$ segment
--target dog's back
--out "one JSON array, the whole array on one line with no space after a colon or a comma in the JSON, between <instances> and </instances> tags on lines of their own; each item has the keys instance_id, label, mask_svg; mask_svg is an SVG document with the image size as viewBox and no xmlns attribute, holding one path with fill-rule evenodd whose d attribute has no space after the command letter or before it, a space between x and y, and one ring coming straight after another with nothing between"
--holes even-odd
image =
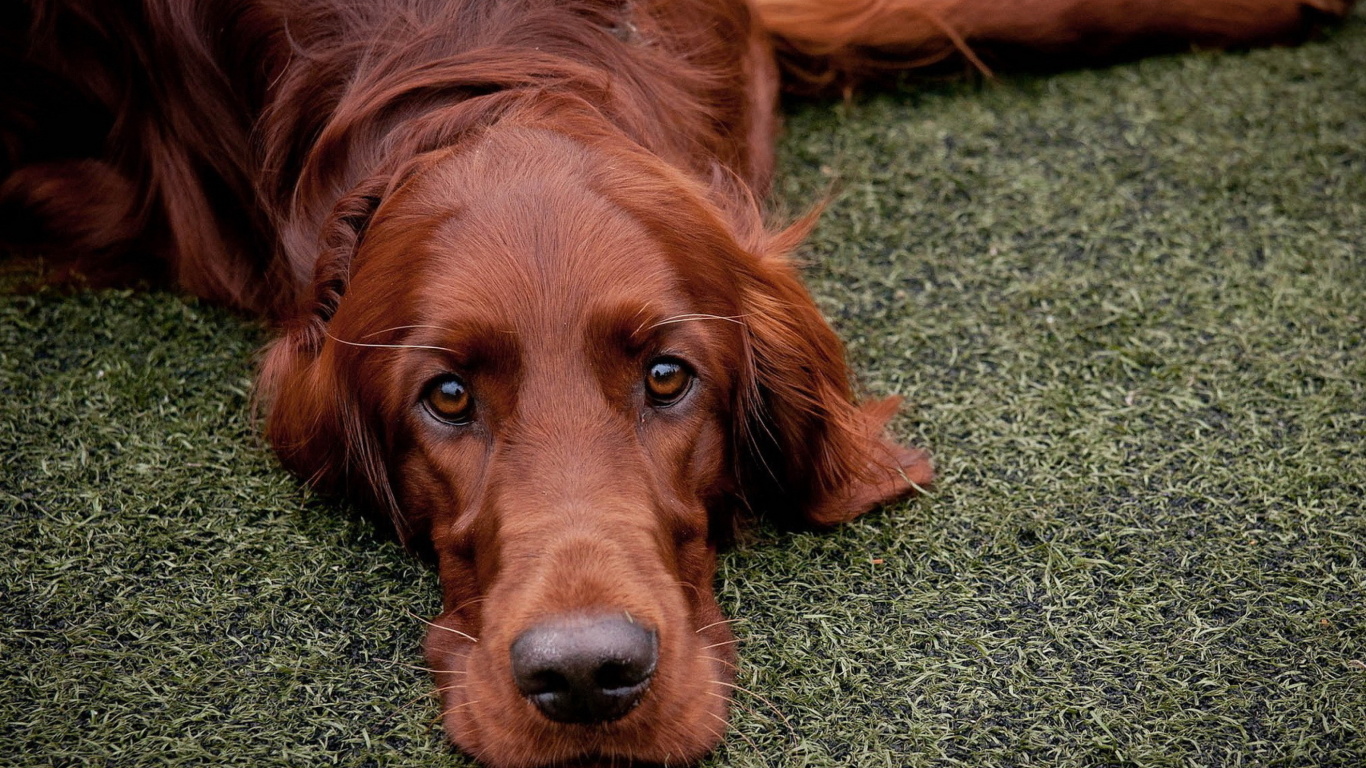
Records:
<instances>
[{"instance_id":1,"label":"dog's back","mask_svg":"<svg viewBox=\"0 0 1366 768\"><path fill-rule=\"evenodd\" d=\"M1352 0L847 0L699 0L635 3L612 0L487 2L432 0L365 3L307 0L106 3L100 0L35 0L5 7L0 25L0 84L0 240L85 257L79 268L96 276L128 266L145 275L164 271L182 289L214 301L286 318L305 303L321 228L340 199L366 176L386 129L435 101L467 99L514 87L560 87L570 73L539 70L529 54L560 50L620 89L636 70L668 70L620 121L636 120L640 140L685 166L696 156L715 157L762 196L771 164L772 102L777 84L768 45L775 45L790 89L837 91L879 73L954 63L987 71L998 64L1094 61L1191 45L1230 46L1293 42L1320 20L1345 14ZM367 84L392 81L406 69L411 93L367 116ZM608 31L650 56L592 58L607 49L583 42L584 30ZM493 51L498 62L478 62L477 49ZM464 56L469 67L435 66ZM350 130L337 146L321 145Z\"/></svg>"}]
</instances>

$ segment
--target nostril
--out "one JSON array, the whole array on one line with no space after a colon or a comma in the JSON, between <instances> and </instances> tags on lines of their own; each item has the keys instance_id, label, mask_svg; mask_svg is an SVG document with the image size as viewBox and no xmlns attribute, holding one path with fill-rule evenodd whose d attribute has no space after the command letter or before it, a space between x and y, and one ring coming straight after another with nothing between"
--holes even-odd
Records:
<instances>
[{"instance_id":1,"label":"nostril","mask_svg":"<svg viewBox=\"0 0 1366 768\"><path fill-rule=\"evenodd\" d=\"M568 690L570 682L562 675L550 669L526 675L525 681L519 680L519 689L527 696L558 693Z\"/></svg>"},{"instance_id":2,"label":"nostril","mask_svg":"<svg viewBox=\"0 0 1366 768\"><path fill-rule=\"evenodd\" d=\"M658 661L657 634L621 616L562 616L536 625L517 636L509 652L514 681L519 691L547 717L560 722L579 723L601 723L619 719L637 706L648 687Z\"/></svg>"},{"instance_id":3,"label":"nostril","mask_svg":"<svg viewBox=\"0 0 1366 768\"><path fill-rule=\"evenodd\" d=\"M638 685L647 680L652 670L645 670L640 663L610 661L601 665L595 675L595 681L598 687L606 691L612 691L630 688Z\"/></svg>"}]
</instances>

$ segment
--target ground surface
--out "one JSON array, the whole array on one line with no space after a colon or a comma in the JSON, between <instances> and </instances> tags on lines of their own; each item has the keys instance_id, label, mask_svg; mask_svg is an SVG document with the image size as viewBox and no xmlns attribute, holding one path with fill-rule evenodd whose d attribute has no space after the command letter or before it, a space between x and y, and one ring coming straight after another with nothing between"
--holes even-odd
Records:
<instances>
[{"instance_id":1,"label":"ground surface","mask_svg":"<svg viewBox=\"0 0 1366 768\"><path fill-rule=\"evenodd\" d=\"M741 696L732 733L709 766L1358 766L1366 764L1366 74L1366 17L1304 49L1163 58L1101 71L917 89L840 105L793 105L779 192L795 206L834 188L838 194L807 253L811 286L846 340L866 391L904 394L912 405L895 429L934 452L943 477L933 497L883 510L828 536L754 531L724 561L718 590L744 641ZM48 293L0 296L0 762L18 765L464 765L442 745L418 651L422 617L438 609L434 576L337 506L311 498L276 467L250 422L247 392L261 329L216 309L161 293Z\"/></svg>"}]
</instances>

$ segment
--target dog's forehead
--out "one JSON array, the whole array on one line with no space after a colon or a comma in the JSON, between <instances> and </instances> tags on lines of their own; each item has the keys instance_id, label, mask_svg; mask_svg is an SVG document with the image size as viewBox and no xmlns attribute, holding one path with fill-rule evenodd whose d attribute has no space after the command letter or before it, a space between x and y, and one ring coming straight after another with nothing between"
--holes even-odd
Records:
<instances>
[{"instance_id":1,"label":"dog's forehead","mask_svg":"<svg viewBox=\"0 0 1366 768\"><path fill-rule=\"evenodd\" d=\"M500 342L542 359L620 346L621 337L640 331L654 331L654 339L691 337L693 349L730 329L682 322L686 318L727 317L736 313L725 287L696 267L708 254L685 249L686 238L660 235L660 221L642 219L623 188L609 184L591 162L591 150L564 137L533 129L448 156L431 164L386 200L366 237L355 284L402 294L402 317L386 312L362 322L368 332L387 327L480 328L479 337L499 336ZM615 179L629 177L644 185L651 182L650 169L625 162L616 165ZM563 163L543 162L546 145L568 157ZM677 226L681 232L694 233L681 214ZM444 339L459 345L464 339Z\"/></svg>"},{"instance_id":2,"label":"dog's forehead","mask_svg":"<svg viewBox=\"0 0 1366 768\"><path fill-rule=\"evenodd\" d=\"M459 201L426 242L417 284L422 306L441 314L452 313L499 321L526 339L562 338L566 332L581 334L597 315L630 307L652 316L689 312L678 284L682 280L662 246L632 217L589 189L569 186L554 177L547 179L524 179L493 186L483 198Z\"/></svg>"}]
</instances>

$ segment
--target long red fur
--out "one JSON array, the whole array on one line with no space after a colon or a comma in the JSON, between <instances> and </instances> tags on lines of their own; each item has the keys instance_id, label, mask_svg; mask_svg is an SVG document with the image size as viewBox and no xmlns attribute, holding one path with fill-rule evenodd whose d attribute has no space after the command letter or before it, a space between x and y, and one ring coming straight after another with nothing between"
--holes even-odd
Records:
<instances>
[{"instance_id":1,"label":"long red fur","mask_svg":"<svg viewBox=\"0 0 1366 768\"><path fill-rule=\"evenodd\" d=\"M988 73L996 66L1047 68L1111 62L1119 59L1192 47L1224 48L1301 42L1318 23L1347 14L1355 0L1010 0L849 0L835 3L818 0L755 0L765 26L778 40L780 55L792 78L788 85L803 90L831 90L880 74L957 63Z\"/></svg>"}]
</instances>

